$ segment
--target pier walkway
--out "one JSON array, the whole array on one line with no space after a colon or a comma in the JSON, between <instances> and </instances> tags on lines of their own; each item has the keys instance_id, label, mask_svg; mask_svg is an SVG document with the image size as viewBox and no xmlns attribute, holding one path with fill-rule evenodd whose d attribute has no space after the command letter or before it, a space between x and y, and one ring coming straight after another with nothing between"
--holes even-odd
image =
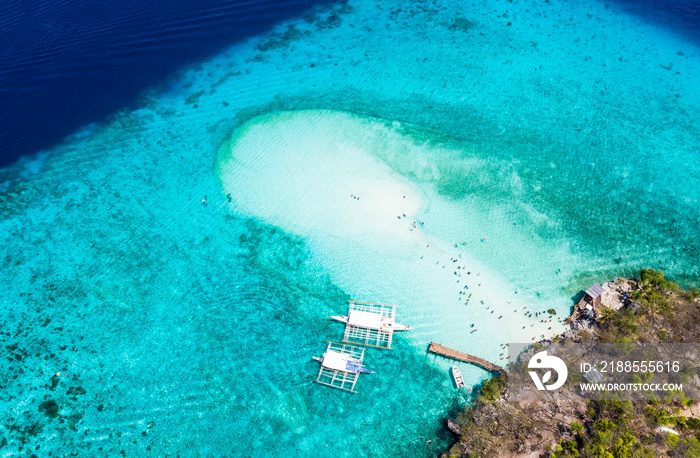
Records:
<instances>
[{"instance_id":1,"label":"pier walkway","mask_svg":"<svg viewBox=\"0 0 700 458\"><path fill-rule=\"evenodd\" d=\"M457 351L437 343L431 341L428 352L432 353L455 360L472 364L491 372L496 372L500 375L505 375L506 371L501 367L495 365L481 358L468 354Z\"/></svg>"}]
</instances>

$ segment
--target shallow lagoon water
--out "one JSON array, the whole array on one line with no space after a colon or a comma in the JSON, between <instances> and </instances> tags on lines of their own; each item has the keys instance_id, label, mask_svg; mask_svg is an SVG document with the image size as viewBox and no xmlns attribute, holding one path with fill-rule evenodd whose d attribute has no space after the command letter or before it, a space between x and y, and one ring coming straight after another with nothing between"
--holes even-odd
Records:
<instances>
[{"instance_id":1,"label":"shallow lagoon water","mask_svg":"<svg viewBox=\"0 0 700 458\"><path fill-rule=\"evenodd\" d=\"M432 456L450 443L441 421L469 402L467 394L454 391L446 369L452 364L424 354L431 339L499 362L500 346L516 332L555 332L557 328L535 331L509 301L522 301L531 311L555 307L560 316L569 310L571 296L590 283L636 272L641 267L661 268L683 285L698 284L699 101L698 49L679 37L599 2L541 4L493 1L456 10L446 2L394 5L357 1L281 26L271 35L255 38L176 76L157 92L145 94L141 108L118 113L110 123L80 131L37 161L4 172L10 181L0 203L3 264L3 347L8 349L1 371L3 456L29 451L60 456L75 452L135 456L147 453L216 456ZM412 237L353 237L313 220L308 226L293 224L299 209L262 211L259 204L243 208L221 177L217 155L248 123L264 127L265 116L323 110L317 122L348 127L349 136L334 128L328 138L360 143L364 166L420 196L421 233L433 250L421 253ZM342 327L326 320L325 315L343 313L348 299L399 303L399 318L416 328L395 338L394 351L367 350L367 364L378 373L360 379L355 397L311 384L318 366L309 359L342 335ZM418 262L438 253L470 261L486 279L468 307L457 291L456 276L431 260L430 270ZM467 384L476 385L488 375L477 369L461 365ZM38 409L48 399L59 405L55 419ZM285 149L259 151L262 164ZM502 321L490 313L492 305L504 311ZM259 182L257 193L269 193L269 182Z\"/></svg>"}]
</instances>

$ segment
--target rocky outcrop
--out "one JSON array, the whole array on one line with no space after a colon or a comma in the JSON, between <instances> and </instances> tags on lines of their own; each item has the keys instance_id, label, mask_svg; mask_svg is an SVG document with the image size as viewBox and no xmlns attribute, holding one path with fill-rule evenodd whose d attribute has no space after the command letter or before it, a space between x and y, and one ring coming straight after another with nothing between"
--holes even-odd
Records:
<instances>
[{"instance_id":1,"label":"rocky outcrop","mask_svg":"<svg viewBox=\"0 0 700 458\"><path fill-rule=\"evenodd\" d=\"M447 422L447 429L453 434L457 437L461 437L463 433L462 432L461 426L454 420L448 417Z\"/></svg>"}]
</instances>

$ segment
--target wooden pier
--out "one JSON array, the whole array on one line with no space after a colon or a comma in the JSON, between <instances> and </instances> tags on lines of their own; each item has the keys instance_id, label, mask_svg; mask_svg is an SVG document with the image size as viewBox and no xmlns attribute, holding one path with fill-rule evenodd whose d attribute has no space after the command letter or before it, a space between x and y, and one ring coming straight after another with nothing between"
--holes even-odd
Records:
<instances>
[{"instance_id":1,"label":"wooden pier","mask_svg":"<svg viewBox=\"0 0 700 458\"><path fill-rule=\"evenodd\" d=\"M451 359L472 364L490 372L495 372L501 375L505 375L506 371L503 368L493 364L481 358L468 354L457 351L437 343L431 342L427 352L432 353Z\"/></svg>"}]
</instances>

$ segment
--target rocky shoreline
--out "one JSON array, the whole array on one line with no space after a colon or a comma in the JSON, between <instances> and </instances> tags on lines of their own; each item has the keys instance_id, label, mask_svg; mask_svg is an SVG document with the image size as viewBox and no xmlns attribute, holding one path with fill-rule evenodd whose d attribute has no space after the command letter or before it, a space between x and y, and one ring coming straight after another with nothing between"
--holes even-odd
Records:
<instances>
[{"instance_id":1,"label":"rocky shoreline","mask_svg":"<svg viewBox=\"0 0 700 458\"><path fill-rule=\"evenodd\" d=\"M605 406L592 416L591 401L585 399L561 400L548 399L525 401L509 400L509 391L504 379L498 376L484 383L474 403L456 419L446 419L446 427L454 436L457 442L440 458L497 456L502 457L599 456L611 457L643 455L587 454L587 443L598 441L601 418L606 417ZM549 346L562 341L579 342L610 342L623 322L628 326L633 319L637 341L658 342L662 335L680 342L687 341L690 335L696 335L691 324L678 325L674 319L678 311L700 317L700 295L695 287L683 292L678 285L664 281L662 273L643 269L641 279L618 278L598 286L599 300L587 302L592 297L586 295L574 306L567 322L571 328L553 340L544 340L527 347L519 356L532 352L546 350ZM673 447L669 443L679 440L677 432L661 424L654 427L655 418L633 430L639 435L637 447L653 449L656 453ZM688 401L684 403L669 403L668 410L676 415L679 423L685 424L700 412L695 402ZM681 454L669 456L700 456L700 441L692 436L681 437L681 443L691 447L698 441L698 455ZM654 301L666 304L675 303L669 310L654 309ZM643 410L646 401L633 401L631 409ZM508 375L514 369L510 363ZM667 439L675 434L676 439Z\"/></svg>"}]
</instances>

